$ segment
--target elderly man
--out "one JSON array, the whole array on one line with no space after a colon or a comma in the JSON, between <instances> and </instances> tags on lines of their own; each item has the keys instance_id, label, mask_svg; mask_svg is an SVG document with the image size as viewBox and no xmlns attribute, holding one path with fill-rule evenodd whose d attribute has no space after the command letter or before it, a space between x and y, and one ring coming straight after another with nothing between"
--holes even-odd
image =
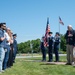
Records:
<instances>
[{"instance_id":1,"label":"elderly man","mask_svg":"<svg viewBox=\"0 0 75 75\"><path fill-rule=\"evenodd\" d=\"M71 25L68 25L67 29L68 29L65 35L66 42L67 46L66 45L67 53L67 61L66 65L72 65L73 59L73 48L75 45L75 31L73 30Z\"/></svg>"}]
</instances>

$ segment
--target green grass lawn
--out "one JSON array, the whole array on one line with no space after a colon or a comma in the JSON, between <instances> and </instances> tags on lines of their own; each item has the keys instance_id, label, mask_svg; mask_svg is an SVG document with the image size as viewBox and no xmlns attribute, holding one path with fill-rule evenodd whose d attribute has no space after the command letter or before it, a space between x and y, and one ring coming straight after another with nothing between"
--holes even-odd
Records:
<instances>
[{"instance_id":1,"label":"green grass lawn","mask_svg":"<svg viewBox=\"0 0 75 75\"><path fill-rule=\"evenodd\" d=\"M24 59L16 59L16 62L12 68L6 70L4 73L0 74L1 75L75 75L75 67L68 65L54 65L46 64L43 62L39 62L37 61L42 59L40 57L38 58L30 58L26 59L28 58ZM60 57L61 60L59 61L65 61L66 63L66 57ZM35 62L31 61L26 61L29 60L35 60ZM48 59L47 58L47 60L48 60Z\"/></svg>"}]
</instances>

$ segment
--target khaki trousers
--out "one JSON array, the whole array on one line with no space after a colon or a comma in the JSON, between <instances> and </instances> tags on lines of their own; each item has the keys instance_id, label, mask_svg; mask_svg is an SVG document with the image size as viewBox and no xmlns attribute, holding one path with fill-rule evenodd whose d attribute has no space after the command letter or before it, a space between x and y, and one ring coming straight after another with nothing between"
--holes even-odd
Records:
<instances>
[{"instance_id":1,"label":"khaki trousers","mask_svg":"<svg viewBox=\"0 0 75 75\"><path fill-rule=\"evenodd\" d=\"M73 59L73 45L67 45L67 49L66 47L67 51L66 49L67 53L67 63L71 63L72 65Z\"/></svg>"}]
</instances>

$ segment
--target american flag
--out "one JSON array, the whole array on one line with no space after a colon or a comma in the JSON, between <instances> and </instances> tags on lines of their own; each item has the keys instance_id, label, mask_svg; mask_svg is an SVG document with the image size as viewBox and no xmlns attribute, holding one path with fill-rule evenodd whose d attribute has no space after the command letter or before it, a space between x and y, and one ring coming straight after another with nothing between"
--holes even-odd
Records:
<instances>
[{"instance_id":1,"label":"american flag","mask_svg":"<svg viewBox=\"0 0 75 75\"><path fill-rule=\"evenodd\" d=\"M64 25L64 24L60 17L59 18L59 23L63 25Z\"/></svg>"},{"instance_id":2,"label":"american flag","mask_svg":"<svg viewBox=\"0 0 75 75\"><path fill-rule=\"evenodd\" d=\"M47 37L48 39L48 34L50 31L49 20L49 18L47 18L47 23L45 35L44 41L44 45L45 47L48 46Z\"/></svg>"}]
</instances>

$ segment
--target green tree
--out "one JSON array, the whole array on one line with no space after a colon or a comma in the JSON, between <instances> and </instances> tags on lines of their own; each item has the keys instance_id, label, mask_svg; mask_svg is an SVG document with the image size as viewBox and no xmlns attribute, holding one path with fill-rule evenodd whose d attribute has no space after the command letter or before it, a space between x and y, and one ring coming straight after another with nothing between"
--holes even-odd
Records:
<instances>
[{"instance_id":1,"label":"green tree","mask_svg":"<svg viewBox=\"0 0 75 75\"><path fill-rule=\"evenodd\" d=\"M40 51L39 47L40 45L40 39L37 39L35 40L30 41L30 40L26 42L21 42L23 43L18 44L18 53L31 53L33 48L33 52L36 53ZM30 46L30 42L33 46L31 50Z\"/></svg>"},{"instance_id":2,"label":"green tree","mask_svg":"<svg viewBox=\"0 0 75 75\"><path fill-rule=\"evenodd\" d=\"M40 51L39 47L40 45L40 39L35 39L37 40L33 40L31 41L33 45L33 52L36 53Z\"/></svg>"},{"instance_id":3,"label":"green tree","mask_svg":"<svg viewBox=\"0 0 75 75\"><path fill-rule=\"evenodd\" d=\"M61 34L61 44L60 48L64 51L66 51L66 41L63 34L62 36Z\"/></svg>"}]
</instances>

